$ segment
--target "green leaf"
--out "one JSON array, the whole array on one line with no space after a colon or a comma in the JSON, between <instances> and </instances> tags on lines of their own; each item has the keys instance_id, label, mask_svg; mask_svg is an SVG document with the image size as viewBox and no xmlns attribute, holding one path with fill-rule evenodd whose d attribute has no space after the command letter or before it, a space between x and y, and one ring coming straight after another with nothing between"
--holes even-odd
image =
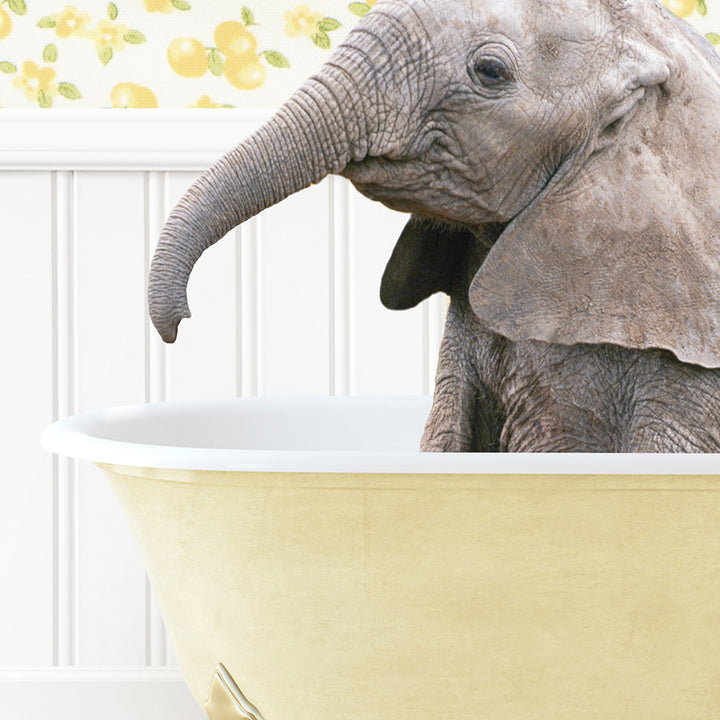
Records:
<instances>
[{"instance_id":1,"label":"green leaf","mask_svg":"<svg viewBox=\"0 0 720 720\"><path fill-rule=\"evenodd\" d=\"M342 26L340 22L330 17L326 17L319 21L317 25L318 30L325 32L329 32L337 29Z\"/></svg>"},{"instance_id":2,"label":"green leaf","mask_svg":"<svg viewBox=\"0 0 720 720\"><path fill-rule=\"evenodd\" d=\"M39 90L37 97L38 103L41 108L51 108L53 103L52 95L46 94L44 90Z\"/></svg>"},{"instance_id":3,"label":"green leaf","mask_svg":"<svg viewBox=\"0 0 720 720\"><path fill-rule=\"evenodd\" d=\"M712 32L710 32L705 35L706 39L710 41L713 45L720 45L720 35L716 33Z\"/></svg>"},{"instance_id":4,"label":"green leaf","mask_svg":"<svg viewBox=\"0 0 720 720\"><path fill-rule=\"evenodd\" d=\"M311 37L314 44L322 49L326 50L330 48L331 42L329 37L326 32L319 30Z\"/></svg>"},{"instance_id":5,"label":"green leaf","mask_svg":"<svg viewBox=\"0 0 720 720\"><path fill-rule=\"evenodd\" d=\"M27 8L26 3L22 0L8 0L8 6L15 14L20 15L25 15L27 12Z\"/></svg>"},{"instance_id":6,"label":"green leaf","mask_svg":"<svg viewBox=\"0 0 720 720\"><path fill-rule=\"evenodd\" d=\"M0 61L0 72L7 74L12 74L17 72L17 66L12 63L8 61Z\"/></svg>"},{"instance_id":7,"label":"green leaf","mask_svg":"<svg viewBox=\"0 0 720 720\"><path fill-rule=\"evenodd\" d=\"M290 63L286 57L280 53L276 51L264 51L262 54L270 65L277 68L290 68Z\"/></svg>"},{"instance_id":8,"label":"green leaf","mask_svg":"<svg viewBox=\"0 0 720 720\"><path fill-rule=\"evenodd\" d=\"M241 14L242 20L245 26L251 26L256 25L254 15L250 9L245 6L241 7Z\"/></svg>"},{"instance_id":9,"label":"green leaf","mask_svg":"<svg viewBox=\"0 0 720 720\"><path fill-rule=\"evenodd\" d=\"M146 37L140 32L136 30L129 30L123 37L126 42L130 44L141 44L146 42Z\"/></svg>"},{"instance_id":10,"label":"green leaf","mask_svg":"<svg viewBox=\"0 0 720 720\"><path fill-rule=\"evenodd\" d=\"M363 17L369 12L371 8L367 3L361 2L352 2L348 7L351 13L359 17Z\"/></svg>"},{"instance_id":11,"label":"green leaf","mask_svg":"<svg viewBox=\"0 0 720 720\"><path fill-rule=\"evenodd\" d=\"M58 86L58 90L60 94L64 97L69 100L79 100L82 96L80 92L75 85L67 82L61 82Z\"/></svg>"},{"instance_id":12,"label":"green leaf","mask_svg":"<svg viewBox=\"0 0 720 720\"><path fill-rule=\"evenodd\" d=\"M111 61L113 57L113 52L112 47L106 46L99 50L98 51L98 56L100 61L103 65L107 65Z\"/></svg>"},{"instance_id":13,"label":"green leaf","mask_svg":"<svg viewBox=\"0 0 720 720\"><path fill-rule=\"evenodd\" d=\"M43 29L47 29L56 27L57 23L55 19L50 16L47 16L40 19L37 23L37 27Z\"/></svg>"},{"instance_id":14,"label":"green leaf","mask_svg":"<svg viewBox=\"0 0 720 720\"><path fill-rule=\"evenodd\" d=\"M187 11L191 9L191 5L183 0L171 0L173 7L179 10L183 11Z\"/></svg>"},{"instance_id":15,"label":"green leaf","mask_svg":"<svg viewBox=\"0 0 720 720\"><path fill-rule=\"evenodd\" d=\"M44 48L42 53L44 62L53 63L57 60L58 56L58 51L56 45L50 44Z\"/></svg>"},{"instance_id":16,"label":"green leaf","mask_svg":"<svg viewBox=\"0 0 720 720\"><path fill-rule=\"evenodd\" d=\"M208 68L212 74L218 77L222 76L224 69L224 61L220 53L216 49L212 49L208 56Z\"/></svg>"},{"instance_id":17,"label":"green leaf","mask_svg":"<svg viewBox=\"0 0 720 720\"><path fill-rule=\"evenodd\" d=\"M107 7L107 13L109 18L114 21L118 18L119 14L118 8L115 3L110 2Z\"/></svg>"},{"instance_id":18,"label":"green leaf","mask_svg":"<svg viewBox=\"0 0 720 720\"><path fill-rule=\"evenodd\" d=\"M707 5L705 0L696 0L696 9L698 13L702 16L706 16L708 11Z\"/></svg>"}]
</instances>

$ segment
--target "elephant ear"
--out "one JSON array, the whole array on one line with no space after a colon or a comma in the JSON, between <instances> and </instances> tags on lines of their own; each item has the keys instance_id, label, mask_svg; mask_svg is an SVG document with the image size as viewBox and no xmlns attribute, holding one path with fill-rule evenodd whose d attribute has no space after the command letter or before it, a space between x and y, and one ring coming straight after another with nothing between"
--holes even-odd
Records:
<instances>
[{"instance_id":1,"label":"elephant ear","mask_svg":"<svg viewBox=\"0 0 720 720\"><path fill-rule=\"evenodd\" d=\"M452 294L461 281L466 265L465 259L476 238L469 229L418 216L413 214L399 237L382 277L380 292L381 301L386 308L399 310L410 309L437 291Z\"/></svg>"},{"instance_id":2,"label":"elephant ear","mask_svg":"<svg viewBox=\"0 0 720 720\"><path fill-rule=\"evenodd\" d=\"M607 126L597 137L604 147L591 155L579 170L557 174L535 200L510 223L473 279L469 292L472 309L488 327L513 340L534 339L563 344L609 343L632 348L663 348L672 351L681 361L720 368L720 72L713 48L663 13L657 32L664 36L657 41L667 62L665 79L653 86L648 82L630 118Z\"/></svg>"}]
</instances>

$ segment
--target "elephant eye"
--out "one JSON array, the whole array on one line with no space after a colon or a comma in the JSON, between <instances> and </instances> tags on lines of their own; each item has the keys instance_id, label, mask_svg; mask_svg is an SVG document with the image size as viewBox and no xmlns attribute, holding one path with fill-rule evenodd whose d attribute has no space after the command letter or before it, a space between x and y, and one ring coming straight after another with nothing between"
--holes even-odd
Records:
<instances>
[{"instance_id":1,"label":"elephant eye","mask_svg":"<svg viewBox=\"0 0 720 720\"><path fill-rule=\"evenodd\" d=\"M487 86L496 86L511 79L510 71L503 62L495 58L487 58L476 61L473 68L475 78L483 84Z\"/></svg>"},{"instance_id":2,"label":"elephant eye","mask_svg":"<svg viewBox=\"0 0 720 720\"><path fill-rule=\"evenodd\" d=\"M506 61L495 55L486 54L488 49L484 48L485 52L481 53L477 53L472 57L468 66L468 71L471 78L475 84L487 89L498 89L514 80L513 74Z\"/></svg>"}]
</instances>

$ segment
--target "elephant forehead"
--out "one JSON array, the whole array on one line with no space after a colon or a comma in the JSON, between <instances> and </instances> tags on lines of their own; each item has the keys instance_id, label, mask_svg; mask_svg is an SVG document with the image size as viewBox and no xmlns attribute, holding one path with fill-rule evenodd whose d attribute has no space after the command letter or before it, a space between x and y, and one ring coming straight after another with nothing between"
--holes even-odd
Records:
<instances>
[{"instance_id":1,"label":"elephant forehead","mask_svg":"<svg viewBox=\"0 0 720 720\"><path fill-rule=\"evenodd\" d=\"M456 0L442 5L443 26L448 29L452 28L461 36L469 33L496 34L505 36L517 45L531 51L535 49L546 55L552 52L552 44L575 46L575 51L590 49L606 43L608 39L616 34L613 30L622 24L622 10L613 6L621 0L497 0ZM437 3L419 0L417 7L421 6L436 19L438 11ZM456 43L458 35L453 33Z\"/></svg>"},{"instance_id":2,"label":"elephant forehead","mask_svg":"<svg viewBox=\"0 0 720 720\"><path fill-rule=\"evenodd\" d=\"M516 40L520 38L527 32L526 21L527 8L520 3L513 0L473 0L471 7L477 24L484 27L486 31L502 33Z\"/></svg>"},{"instance_id":3,"label":"elephant forehead","mask_svg":"<svg viewBox=\"0 0 720 720\"><path fill-rule=\"evenodd\" d=\"M564 0L560 3L556 0L537 0L522 6L525 19L524 26L527 32L533 35L553 36L562 41L592 44L605 37L606 33L616 24L615 13L612 7L602 0Z\"/></svg>"},{"instance_id":4,"label":"elephant forehead","mask_svg":"<svg viewBox=\"0 0 720 720\"><path fill-rule=\"evenodd\" d=\"M380 0L376 7L401 13L408 11L422 19L427 30L433 28L432 36L437 36L440 29L437 24L438 17L443 18L441 27L458 31L463 35L470 29L502 34L517 42L532 40L540 34L549 35L579 43L595 41L611 28L622 22L622 15L632 0L452 0L440 3L436 0Z\"/></svg>"}]
</instances>

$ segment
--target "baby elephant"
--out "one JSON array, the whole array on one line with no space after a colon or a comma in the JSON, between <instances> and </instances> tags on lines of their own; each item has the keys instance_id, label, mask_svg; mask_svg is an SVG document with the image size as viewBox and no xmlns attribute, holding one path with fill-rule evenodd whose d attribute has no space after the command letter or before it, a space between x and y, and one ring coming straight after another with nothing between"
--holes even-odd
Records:
<instances>
[{"instance_id":1,"label":"baby elephant","mask_svg":"<svg viewBox=\"0 0 720 720\"><path fill-rule=\"evenodd\" d=\"M469 305L469 285L504 227L487 225L478 233L413 216L403 231L385 271L381 287L381 302L391 309L408 309L438 290L451 296L440 355L433 406L420 444L423 451L716 452L720 447L720 371L681 362L669 351L657 349L639 350L606 344L559 345L536 340L513 341L485 327Z\"/></svg>"},{"instance_id":2,"label":"baby elephant","mask_svg":"<svg viewBox=\"0 0 720 720\"><path fill-rule=\"evenodd\" d=\"M168 219L153 260L149 285L149 312L164 341L173 342L181 318L189 316L185 285L200 254L235 226L291 194L334 173L348 178L361 193L394 209L415 214L392 257L383 286L383 299L393 307L406 307L438 289L453 297L440 362L436 399L422 444L426 450L493 450L720 451L718 368L720 359L720 59L711 45L654 0L378 0L319 72L302 85L263 127L225 156L189 190Z\"/></svg>"}]
</instances>

